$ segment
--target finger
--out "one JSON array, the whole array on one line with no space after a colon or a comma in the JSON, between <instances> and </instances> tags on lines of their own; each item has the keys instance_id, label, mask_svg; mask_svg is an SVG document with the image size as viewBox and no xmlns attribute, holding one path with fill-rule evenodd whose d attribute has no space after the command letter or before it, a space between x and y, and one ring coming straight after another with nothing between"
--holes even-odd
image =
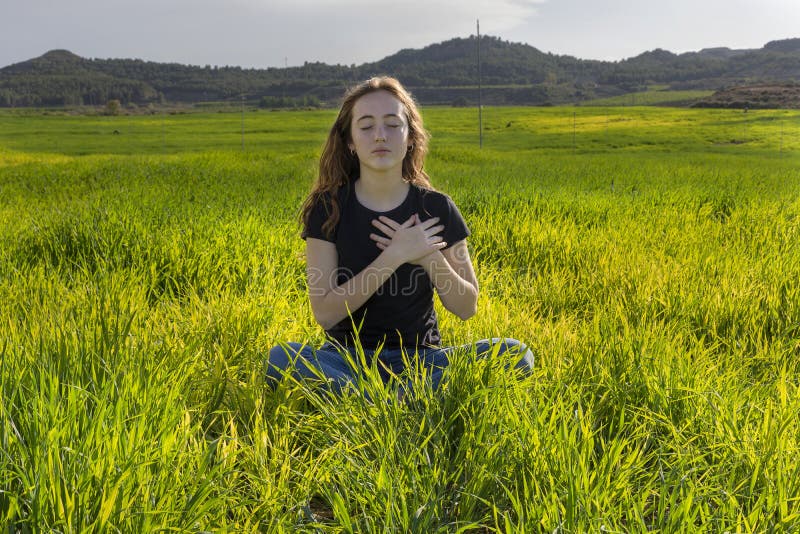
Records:
<instances>
[{"instance_id":1,"label":"finger","mask_svg":"<svg viewBox=\"0 0 800 534\"><path fill-rule=\"evenodd\" d=\"M439 234L444 230L444 226L443 225L439 225L428 229L424 231L425 235L428 237L438 234Z\"/></svg>"},{"instance_id":2,"label":"finger","mask_svg":"<svg viewBox=\"0 0 800 534\"><path fill-rule=\"evenodd\" d=\"M378 220L373 219L371 222L373 226L374 226L380 230L385 234L390 237L394 235L395 231L394 229L381 222Z\"/></svg>"},{"instance_id":3,"label":"finger","mask_svg":"<svg viewBox=\"0 0 800 534\"><path fill-rule=\"evenodd\" d=\"M386 250L387 246L379 242L376 242L377 247L382 250Z\"/></svg>"},{"instance_id":4,"label":"finger","mask_svg":"<svg viewBox=\"0 0 800 534\"><path fill-rule=\"evenodd\" d=\"M416 214L414 214L399 227L406 228L410 227L414 225L416 220Z\"/></svg>"},{"instance_id":5,"label":"finger","mask_svg":"<svg viewBox=\"0 0 800 534\"><path fill-rule=\"evenodd\" d=\"M386 237L377 235L378 234L371 233L369 236L372 240L378 243L384 244L388 244L391 243L391 239L390 239Z\"/></svg>"},{"instance_id":6,"label":"finger","mask_svg":"<svg viewBox=\"0 0 800 534\"><path fill-rule=\"evenodd\" d=\"M395 230L396 230L403 226L405 223L402 225L390 218L385 216L380 216L378 220L385 225Z\"/></svg>"},{"instance_id":7,"label":"finger","mask_svg":"<svg viewBox=\"0 0 800 534\"><path fill-rule=\"evenodd\" d=\"M421 222L420 224L423 229L427 229L439 222L440 218L438 217L434 217L432 218L431 218Z\"/></svg>"}]
</instances>

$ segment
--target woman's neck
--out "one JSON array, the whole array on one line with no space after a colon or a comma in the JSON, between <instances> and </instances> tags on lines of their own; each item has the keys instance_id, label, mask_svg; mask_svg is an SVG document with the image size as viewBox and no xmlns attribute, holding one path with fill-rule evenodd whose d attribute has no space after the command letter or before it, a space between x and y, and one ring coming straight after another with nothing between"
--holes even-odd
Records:
<instances>
[{"instance_id":1,"label":"woman's neck","mask_svg":"<svg viewBox=\"0 0 800 534\"><path fill-rule=\"evenodd\" d=\"M376 211L387 211L401 204L408 194L409 184L401 178L403 176L388 176L382 175L376 176L370 173L364 173L354 184L355 192L359 201L367 207Z\"/></svg>"}]
</instances>

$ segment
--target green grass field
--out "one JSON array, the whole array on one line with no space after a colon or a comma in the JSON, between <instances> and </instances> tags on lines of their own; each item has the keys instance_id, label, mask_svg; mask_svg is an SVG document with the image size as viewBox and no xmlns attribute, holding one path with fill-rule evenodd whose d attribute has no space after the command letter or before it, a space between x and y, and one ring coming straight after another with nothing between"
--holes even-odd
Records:
<instances>
[{"instance_id":1,"label":"green grass field","mask_svg":"<svg viewBox=\"0 0 800 534\"><path fill-rule=\"evenodd\" d=\"M599 98L582 103L588 106L638 106L655 105L668 106L683 103L689 103L698 99L710 96L716 91L706 90L670 90L665 87L652 87L645 91L634 92L613 97Z\"/></svg>"},{"instance_id":2,"label":"green grass field","mask_svg":"<svg viewBox=\"0 0 800 534\"><path fill-rule=\"evenodd\" d=\"M307 384L284 383L273 392L263 380L264 354L277 341L322 342L307 301L297 211L315 175L316 158L334 114L328 111L93 117L0 112L0 528L8 532L220 531L241 532L798 532L800 524L800 112L594 108L484 108L484 148L477 149L476 110L437 108L423 110L433 143L427 167L435 185L455 198L473 232L469 242L481 287L478 315L465 323L439 309L444 342L450 345L505 334L525 341L536 352L536 373L520 380L504 372L502 358L477 361L468 352L457 356L445 385L434 394L420 385L414 400L400 404L367 373L360 393L332 399Z\"/></svg>"}]
</instances>

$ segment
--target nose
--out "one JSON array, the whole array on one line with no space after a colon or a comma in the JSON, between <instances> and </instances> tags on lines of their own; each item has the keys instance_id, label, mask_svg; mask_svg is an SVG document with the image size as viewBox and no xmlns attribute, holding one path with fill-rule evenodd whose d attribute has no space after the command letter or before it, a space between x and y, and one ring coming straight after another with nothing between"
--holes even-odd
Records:
<instances>
[{"instance_id":1,"label":"nose","mask_svg":"<svg viewBox=\"0 0 800 534\"><path fill-rule=\"evenodd\" d=\"M381 126L377 126L375 130L375 140L378 141L386 141L386 131L385 127Z\"/></svg>"}]
</instances>

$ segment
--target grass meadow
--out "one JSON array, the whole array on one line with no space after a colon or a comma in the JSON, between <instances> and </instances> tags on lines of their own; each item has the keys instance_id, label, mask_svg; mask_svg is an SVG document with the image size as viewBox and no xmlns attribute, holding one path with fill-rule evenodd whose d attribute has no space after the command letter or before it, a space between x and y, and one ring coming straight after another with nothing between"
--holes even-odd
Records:
<instances>
[{"instance_id":1,"label":"grass meadow","mask_svg":"<svg viewBox=\"0 0 800 534\"><path fill-rule=\"evenodd\" d=\"M469 242L481 288L478 315L464 323L440 308L440 324L446 345L502 335L523 339L537 355L534 375L522 378L508 374L500 357L477 361L467 350L456 356L444 387L433 393L420 383L413 399L400 403L367 371L358 392L333 399L311 384L286 381L272 391L263 374L265 352L279 341L323 342L307 301L297 211L315 176L316 159L334 114L330 111L221 113L107 117L6 111L0 115L0 522L6 532L663 532L799 532L800 517L800 112L591 107L587 108L485 108L483 148L479 149L475 109L428 108L423 113L433 141L427 167L435 186L454 197L473 232Z\"/></svg>"}]
</instances>

